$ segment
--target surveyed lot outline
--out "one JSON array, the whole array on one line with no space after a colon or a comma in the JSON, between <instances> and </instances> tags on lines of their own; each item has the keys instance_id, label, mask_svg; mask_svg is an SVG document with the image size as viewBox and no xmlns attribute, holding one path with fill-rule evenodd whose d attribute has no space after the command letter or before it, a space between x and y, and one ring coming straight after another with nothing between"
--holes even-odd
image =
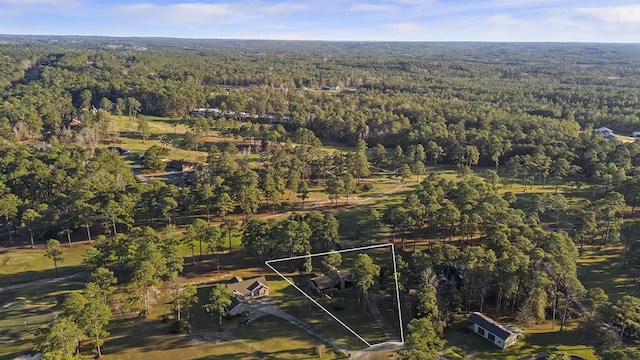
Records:
<instances>
[{"instance_id":1,"label":"surveyed lot outline","mask_svg":"<svg viewBox=\"0 0 640 360\"><path fill-rule=\"evenodd\" d=\"M274 263L302 259L317 257L327 255L334 251L329 252L315 253L311 254L277 259L269 260L265 262L267 266L302 294L335 320L342 326L368 346L371 347L379 346L387 344L389 342L384 342L376 344L371 344L353 330L332 313L299 287L287 277L281 273L270 264ZM404 339L400 301L397 267L396 262L395 248L393 243L383 244L360 247L347 249L337 250L335 252L341 253L372 249L386 247L391 247L393 263L393 267L396 292L396 298L398 306L398 313L401 343L404 344Z\"/></svg>"}]
</instances>

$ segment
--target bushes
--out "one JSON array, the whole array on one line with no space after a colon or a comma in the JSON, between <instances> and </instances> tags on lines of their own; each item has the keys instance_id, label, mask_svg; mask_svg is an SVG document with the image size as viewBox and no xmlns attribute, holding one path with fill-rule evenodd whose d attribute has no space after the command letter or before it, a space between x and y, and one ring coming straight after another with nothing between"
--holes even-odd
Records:
<instances>
[{"instance_id":1,"label":"bushes","mask_svg":"<svg viewBox=\"0 0 640 360\"><path fill-rule=\"evenodd\" d=\"M188 321L184 320L177 320L173 322L170 328L170 332L173 334L189 333L189 325Z\"/></svg>"}]
</instances>

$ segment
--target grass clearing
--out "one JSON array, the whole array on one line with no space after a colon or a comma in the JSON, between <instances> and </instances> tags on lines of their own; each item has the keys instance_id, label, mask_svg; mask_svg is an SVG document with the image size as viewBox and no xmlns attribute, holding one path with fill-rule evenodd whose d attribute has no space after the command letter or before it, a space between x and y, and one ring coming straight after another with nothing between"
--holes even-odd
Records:
<instances>
[{"instance_id":1,"label":"grass clearing","mask_svg":"<svg viewBox=\"0 0 640 360\"><path fill-rule=\"evenodd\" d=\"M208 296L213 283L199 287L198 293L200 304L195 305L192 325L193 335L177 335L168 333L173 320L163 321L163 318L174 319L176 315L169 309L169 297L161 296L146 318L135 318L119 316L112 320L110 327L111 335L104 346L106 359L198 359L307 359L316 357L316 348L322 342L284 320L271 316L262 317L247 325L241 325L242 317L236 317L224 320L222 333L218 331L218 319L207 314L202 307ZM254 268L233 273L247 278L259 275L259 269ZM334 359L342 357L327 345L324 359Z\"/></svg>"},{"instance_id":2,"label":"grass clearing","mask_svg":"<svg viewBox=\"0 0 640 360\"><path fill-rule=\"evenodd\" d=\"M51 322L58 312L58 306L70 292L80 290L83 286L83 282L69 282L48 284L13 290L3 291L0 295L0 359L11 359L22 354L34 353L34 333L38 328Z\"/></svg>"},{"instance_id":3,"label":"grass clearing","mask_svg":"<svg viewBox=\"0 0 640 360\"><path fill-rule=\"evenodd\" d=\"M640 283L634 282L632 273L630 269L624 269L623 265L624 259L624 246L613 246L603 247L586 245L578 261L578 274L580 279L586 288L600 287L606 292L609 297L610 301L614 303L624 295L640 296Z\"/></svg>"},{"instance_id":4,"label":"grass clearing","mask_svg":"<svg viewBox=\"0 0 640 360\"><path fill-rule=\"evenodd\" d=\"M525 329L525 334L523 334L515 345L503 350L470 331L464 331L468 322L464 319L455 322L445 332L445 337L448 346L463 350L469 358L478 359L495 359L516 360L528 355L535 355L548 351L578 355L587 360L596 360L592 347L583 344L580 336L575 328L576 323L570 323L563 332L555 331L550 331L550 321ZM460 351L451 350L460 356Z\"/></svg>"},{"instance_id":5,"label":"grass clearing","mask_svg":"<svg viewBox=\"0 0 640 360\"><path fill-rule=\"evenodd\" d=\"M43 247L37 247L35 248L13 249L0 251L0 285L3 286L39 280L45 278L55 278L54 262L45 257ZM59 267L59 276L70 275L82 271L81 263L84 252L88 244L84 243L78 243L74 244L70 247L66 244L62 242L61 249L63 253L64 261Z\"/></svg>"},{"instance_id":6,"label":"grass clearing","mask_svg":"<svg viewBox=\"0 0 640 360\"><path fill-rule=\"evenodd\" d=\"M268 277L271 297L283 310L308 323L318 330L335 339L340 343L354 349L362 349L367 346L360 340L289 284L278 276ZM320 304L371 344L380 343L386 341L384 334L368 309L363 312L363 302L358 302L354 287L343 290L334 292L333 299L321 298L317 296L311 296ZM308 283L308 277L293 273L285 272L282 268L288 266L283 264L278 269L301 289L312 295ZM344 268L349 268L345 264Z\"/></svg>"}]
</instances>

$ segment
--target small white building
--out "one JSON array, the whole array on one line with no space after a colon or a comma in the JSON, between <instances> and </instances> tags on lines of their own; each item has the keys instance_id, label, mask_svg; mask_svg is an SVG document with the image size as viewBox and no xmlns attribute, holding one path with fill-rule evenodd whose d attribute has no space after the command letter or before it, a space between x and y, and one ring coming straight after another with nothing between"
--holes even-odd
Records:
<instances>
[{"instance_id":1,"label":"small white building","mask_svg":"<svg viewBox=\"0 0 640 360\"><path fill-rule=\"evenodd\" d=\"M475 333L489 341L500 348L504 349L515 344L518 339L518 336L524 332L523 330L511 325L503 326L492 319L478 312L473 312L468 318L470 325Z\"/></svg>"},{"instance_id":2,"label":"small white building","mask_svg":"<svg viewBox=\"0 0 640 360\"><path fill-rule=\"evenodd\" d=\"M640 138L640 131L636 131L632 132L632 137L635 138Z\"/></svg>"}]
</instances>

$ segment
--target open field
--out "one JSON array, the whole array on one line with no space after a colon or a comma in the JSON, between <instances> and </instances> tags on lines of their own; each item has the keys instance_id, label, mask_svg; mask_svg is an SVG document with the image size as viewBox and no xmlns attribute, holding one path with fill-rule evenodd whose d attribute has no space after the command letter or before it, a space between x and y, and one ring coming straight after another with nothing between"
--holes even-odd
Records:
<instances>
[{"instance_id":1,"label":"open field","mask_svg":"<svg viewBox=\"0 0 640 360\"><path fill-rule=\"evenodd\" d=\"M524 329L525 332L514 346L502 350L475 334L465 330L467 324L466 320L459 320L445 331L446 346L460 348L465 352L468 359L488 360L495 359L516 360L529 355L536 355L545 351L556 352L578 355L588 360L596 360L592 347L582 344L581 337L575 328L575 322L565 326L565 332L550 331L550 321Z\"/></svg>"},{"instance_id":2,"label":"open field","mask_svg":"<svg viewBox=\"0 0 640 360\"><path fill-rule=\"evenodd\" d=\"M147 318L133 318L116 312L110 327L111 335L104 348L106 359L195 359L218 358L222 359L317 358L315 348L322 342L279 318L267 316L243 327L239 318L226 320L222 334L217 331L217 322L198 306L193 324L194 335L171 335L168 330L171 320L163 322L164 317L172 318L167 299L161 297ZM81 284L69 283L17 290L0 296L0 359L30 352L33 342L32 330L38 325L50 321L65 293L81 288ZM312 186L304 211L317 210L334 214L341 223L340 236L346 248L369 245L369 234L359 223L369 207L374 207L382 214L388 205L399 203L418 186L424 175L409 177L406 186L401 186L397 176L372 174L373 188L350 196L348 205L345 198L340 199L337 207L330 204L323 186ZM548 324L528 329L522 342L506 351L501 351L481 339L459 331L464 325L462 320L446 332L450 346L457 346L480 359L514 359L544 351L551 343L558 350L594 359L592 349L582 344L571 326L564 333L550 332ZM207 255L193 265L191 250L184 245L180 246L180 255L185 259L185 278L205 285L199 291L201 302L207 297L211 281L226 280L235 274L247 278L270 273L240 248L240 239L237 235L232 242L234 252L220 254L221 272L216 273ZM621 249L616 247L599 250L589 246L580 259L580 276L587 287L599 286L604 288L614 301L625 293L638 294L638 286L621 271ZM353 349L363 349L365 345L273 273L268 277L272 298L288 312ZM54 276L52 261L43 257L41 248L11 250L0 253L0 286ZM135 156L155 144L160 145L159 134L176 139L188 129L183 123L173 128L170 119L146 117L151 129L151 137L144 142L136 133L138 124L124 116L113 120L121 134L122 146L134 152L127 159L135 166ZM328 308L334 307L334 313L371 343L385 342L384 334L368 311L362 313L362 304L358 304L353 290L347 290L330 301L325 299L320 302ZM62 244L65 260L60 269L60 276L83 271L80 263L87 244L74 244L70 249ZM526 186L514 183L499 187L499 193L513 192L521 201L535 193L551 193L556 190L553 184ZM260 218L282 219L301 208L299 199L287 190L283 197L283 206L273 215L269 209L261 209ZM171 146L169 159L203 160L207 155L202 151L197 154ZM428 168L448 180L457 181L461 178L453 167ZM390 298L380 303L380 309L387 322L397 321ZM383 226L371 236L373 244L390 240L390 230ZM186 210L176 221L181 225L191 223L199 214ZM348 147L328 145L321 148L326 151L354 151ZM235 141L213 135L205 138L207 142ZM287 273L299 284L305 284L307 279L295 273ZM325 359L341 358L328 345ZM573 209L578 207L583 197L577 196L569 201ZM558 191L567 194L571 187L561 185ZM562 221L570 221L573 217L570 209ZM476 175L482 175L486 169L474 168ZM346 259L342 267L348 268L352 260ZM212 223L219 224L220 219L212 216ZM172 236L181 236L182 227ZM195 251L198 258L200 248L197 244ZM33 326L24 328L23 321ZM411 249L412 243L409 239L407 248ZM452 359L456 352L450 349Z\"/></svg>"},{"instance_id":3,"label":"open field","mask_svg":"<svg viewBox=\"0 0 640 360\"><path fill-rule=\"evenodd\" d=\"M624 295L640 296L640 283L633 281L633 276L631 271L623 268L624 254L624 246L610 246L601 248L598 246L585 246L578 262L578 276L586 288L600 287L608 294L610 301L614 303Z\"/></svg>"},{"instance_id":4,"label":"open field","mask_svg":"<svg viewBox=\"0 0 640 360\"><path fill-rule=\"evenodd\" d=\"M26 248L22 249L0 250L0 287L8 285L49 278L55 278L55 274L54 265L52 261L44 256L44 246L38 246L34 249ZM62 242L61 247L63 253L64 261L62 264L58 264L60 276L74 274L82 270L81 264L82 256L86 248L87 244L74 244L70 248Z\"/></svg>"},{"instance_id":5,"label":"open field","mask_svg":"<svg viewBox=\"0 0 640 360\"><path fill-rule=\"evenodd\" d=\"M57 315L58 307L69 292L76 291L82 288L85 283L76 281L66 281L66 282L41 285L15 290L8 290L0 292L0 359L12 359L20 354L33 353L34 341L34 333L40 326L48 324Z\"/></svg>"}]
</instances>

